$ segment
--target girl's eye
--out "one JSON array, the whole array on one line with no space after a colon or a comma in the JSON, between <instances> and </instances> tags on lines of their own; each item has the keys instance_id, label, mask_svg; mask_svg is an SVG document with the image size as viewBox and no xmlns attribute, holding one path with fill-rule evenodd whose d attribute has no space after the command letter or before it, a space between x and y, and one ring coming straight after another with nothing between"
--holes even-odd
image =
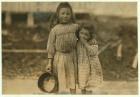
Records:
<instances>
[{"instance_id":1,"label":"girl's eye","mask_svg":"<svg viewBox=\"0 0 140 97\"><path fill-rule=\"evenodd\" d=\"M64 13L63 11L62 15L66 14Z\"/></svg>"},{"instance_id":2,"label":"girl's eye","mask_svg":"<svg viewBox=\"0 0 140 97\"><path fill-rule=\"evenodd\" d=\"M71 13L67 13L63 12L62 15L66 15L64 14L68 15Z\"/></svg>"},{"instance_id":3,"label":"girl's eye","mask_svg":"<svg viewBox=\"0 0 140 97\"><path fill-rule=\"evenodd\" d=\"M70 15L70 13L67 13L67 15Z\"/></svg>"}]
</instances>

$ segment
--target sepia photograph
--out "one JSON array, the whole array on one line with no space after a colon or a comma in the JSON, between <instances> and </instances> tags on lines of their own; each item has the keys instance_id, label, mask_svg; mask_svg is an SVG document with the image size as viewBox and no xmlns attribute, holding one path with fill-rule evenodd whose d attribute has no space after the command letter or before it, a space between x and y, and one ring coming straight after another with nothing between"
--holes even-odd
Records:
<instances>
[{"instance_id":1,"label":"sepia photograph","mask_svg":"<svg viewBox=\"0 0 140 97\"><path fill-rule=\"evenodd\" d=\"M2 55L2 94L46 94L48 95L52 94L59 95L57 94L86 95L138 95L138 43L137 2L82 2L77 2L1 2L1 17Z\"/></svg>"}]
</instances>

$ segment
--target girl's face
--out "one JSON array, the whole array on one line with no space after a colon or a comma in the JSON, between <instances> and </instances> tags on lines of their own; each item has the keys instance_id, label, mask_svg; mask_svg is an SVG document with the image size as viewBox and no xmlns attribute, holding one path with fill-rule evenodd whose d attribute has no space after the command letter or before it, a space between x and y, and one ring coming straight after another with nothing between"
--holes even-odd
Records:
<instances>
[{"instance_id":1,"label":"girl's face","mask_svg":"<svg viewBox=\"0 0 140 97\"><path fill-rule=\"evenodd\" d=\"M84 30L81 34L80 32L80 37L86 40L89 40L90 38L90 34L88 30Z\"/></svg>"},{"instance_id":2,"label":"girl's face","mask_svg":"<svg viewBox=\"0 0 140 97\"><path fill-rule=\"evenodd\" d=\"M66 23L70 22L71 16L71 12L70 8L61 8L59 12L59 19L60 23Z\"/></svg>"}]
</instances>

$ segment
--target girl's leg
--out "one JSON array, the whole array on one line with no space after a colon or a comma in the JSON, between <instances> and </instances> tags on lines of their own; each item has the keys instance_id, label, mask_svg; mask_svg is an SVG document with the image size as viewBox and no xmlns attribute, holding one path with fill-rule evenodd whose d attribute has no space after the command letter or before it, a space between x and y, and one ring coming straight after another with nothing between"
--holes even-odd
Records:
<instances>
[{"instance_id":1,"label":"girl's leg","mask_svg":"<svg viewBox=\"0 0 140 97\"><path fill-rule=\"evenodd\" d=\"M92 91L90 90L86 90L86 94L92 94Z\"/></svg>"},{"instance_id":2,"label":"girl's leg","mask_svg":"<svg viewBox=\"0 0 140 97\"><path fill-rule=\"evenodd\" d=\"M72 94L76 94L76 89L70 89L70 93Z\"/></svg>"},{"instance_id":3,"label":"girl's leg","mask_svg":"<svg viewBox=\"0 0 140 97\"><path fill-rule=\"evenodd\" d=\"M92 94L92 90L87 90L84 88L85 89L81 89L82 94Z\"/></svg>"},{"instance_id":4,"label":"girl's leg","mask_svg":"<svg viewBox=\"0 0 140 97\"><path fill-rule=\"evenodd\" d=\"M86 90L86 94L92 94L92 89L89 87L87 87Z\"/></svg>"},{"instance_id":5,"label":"girl's leg","mask_svg":"<svg viewBox=\"0 0 140 97\"><path fill-rule=\"evenodd\" d=\"M81 89L81 93L84 94L86 94L86 89L84 88L85 89Z\"/></svg>"}]
</instances>

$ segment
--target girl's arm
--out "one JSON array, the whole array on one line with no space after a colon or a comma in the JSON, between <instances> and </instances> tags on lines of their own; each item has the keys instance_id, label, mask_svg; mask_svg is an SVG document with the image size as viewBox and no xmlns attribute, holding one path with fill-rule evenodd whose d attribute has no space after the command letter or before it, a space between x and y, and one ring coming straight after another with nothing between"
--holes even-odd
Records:
<instances>
[{"instance_id":1,"label":"girl's arm","mask_svg":"<svg viewBox=\"0 0 140 97\"><path fill-rule=\"evenodd\" d=\"M55 38L55 33L54 29L52 29L49 35L48 40L47 46L48 58L53 58L55 53L55 42L56 38L55 40L56 36Z\"/></svg>"},{"instance_id":2,"label":"girl's arm","mask_svg":"<svg viewBox=\"0 0 140 97\"><path fill-rule=\"evenodd\" d=\"M46 66L46 70L47 72L51 72L52 70L53 58L49 58L48 61L48 65Z\"/></svg>"},{"instance_id":3,"label":"girl's arm","mask_svg":"<svg viewBox=\"0 0 140 97\"><path fill-rule=\"evenodd\" d=\"M82 29L79 34L80 40L83 44L87 50L90 55L96 55L98 52L98 48L97 41L95 39L90 41L89 43L86 39L87 39L87 36L82 33L90 33L86 31L89 31L85 29Z\"/></svg>"},{"instance_id":4,"label":"girl's arm","mask_svg":"<svg viewBox=\"0 0 140 97\"><path fill-rule=\"evenodd\" d=\"M47 71L49 71L50 73L52 65L53 64L53 60L55 52L55 33L54 29L52 29L49 35L47 46L48 58L48 65L46 67Z\"/></svg>"},{"instance_id":5,"label":"girl's arm","mask_svg":"<svg viewBox=\"0 0 140 97\"><path fill-rule=\"evenodd\" d=\"M81 41L87 50L90 55L97 55L98 51L98 46L96 41L94 42L90 42L92 43L87 42L85 39L81 38Z\"/></svg>"}]
</instances>

